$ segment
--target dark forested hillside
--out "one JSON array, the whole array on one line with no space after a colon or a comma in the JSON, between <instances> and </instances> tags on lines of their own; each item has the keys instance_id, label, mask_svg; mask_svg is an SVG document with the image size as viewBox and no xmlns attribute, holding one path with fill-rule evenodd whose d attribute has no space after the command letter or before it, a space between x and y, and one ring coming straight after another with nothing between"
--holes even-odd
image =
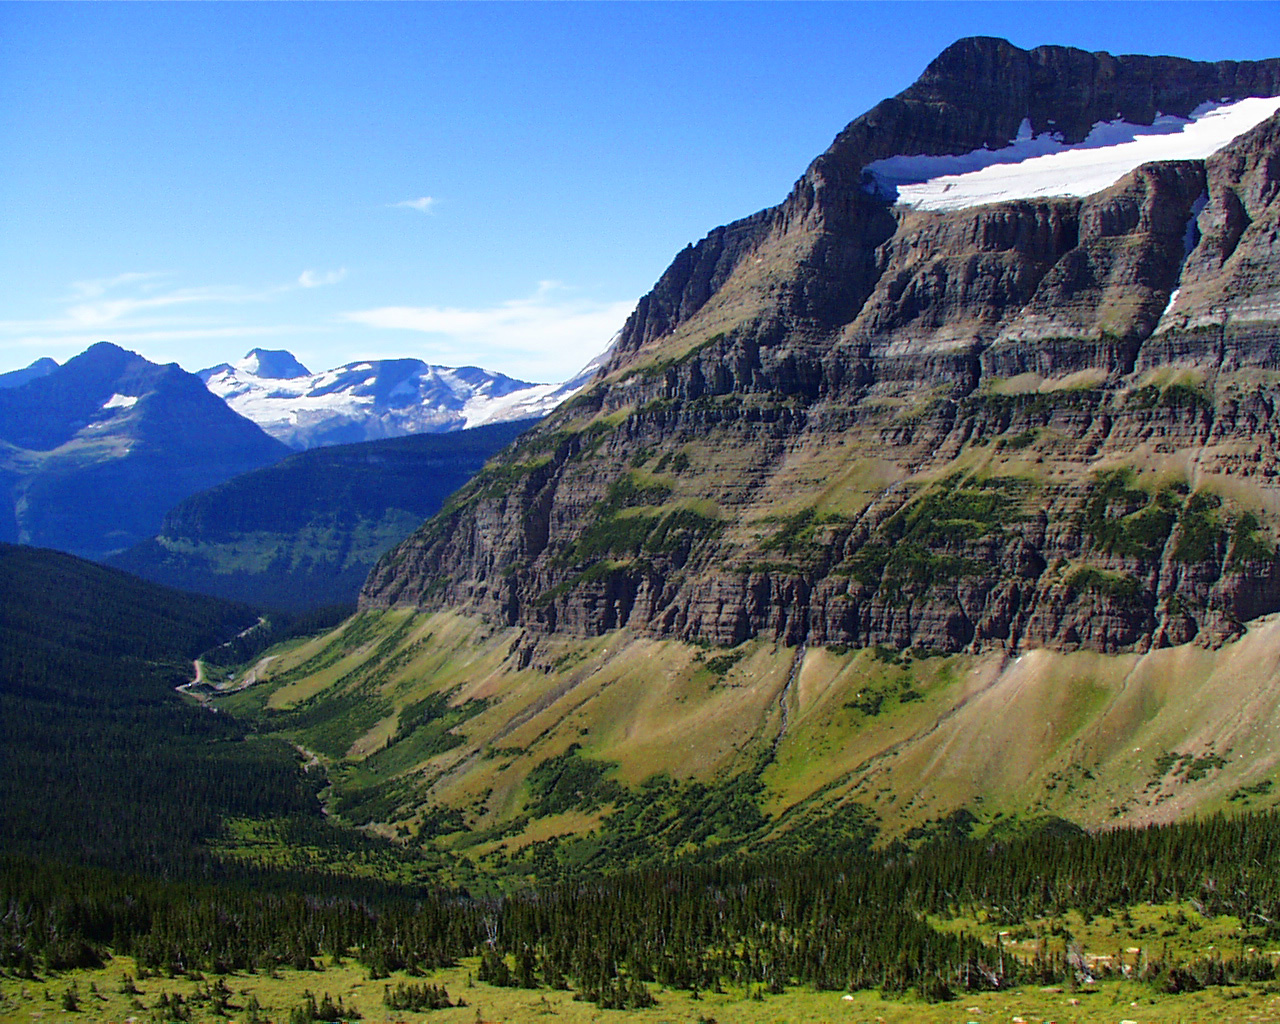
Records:
<instances>
[{"instance_id":1,"label":"dark forested hillside","mask_svg":"<svg viewBox=\"0 0 1280 1024\"><path fill-rule=\"evenodd\" d=\"M59 552L0 544L0 847L59 860L169 872L202 859L201 845L217 834L224 817L318 812L292 749L280 742L245 742L246 728L229 718L188 704L173 689L191 678L193 657L255 623L258 615L248 607L170 590Z\"/></svg>"},{"instance_id":2,"label":"dark forested hillside","mask_svg":"<svg viewBox=\"0 0 1280 1024\"><path fill-rule=\"evenodd\" d=\"M110 564L167 585L261 605L292 610L311 609L328 604L353 602L368 572L379 556L440 509L446 498L478 472L488 459L525 431L533 421L519 421L452 433L423 435L313 449L233 479L183 501L167 514L160 534L108 560Z\"/></svg>"}]
</instances>

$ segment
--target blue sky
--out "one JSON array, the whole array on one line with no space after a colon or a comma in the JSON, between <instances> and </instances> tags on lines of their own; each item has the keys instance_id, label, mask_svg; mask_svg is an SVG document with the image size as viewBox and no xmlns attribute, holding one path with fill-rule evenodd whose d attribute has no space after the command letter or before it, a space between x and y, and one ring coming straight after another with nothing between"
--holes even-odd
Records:
<instances>
[{"instance_id":1,"label":"blue sky","mask_svg":"<svg viewBox=\"0 0 1280 1024\"><path fill-rule=\"evenodd\" d=\"M808 164L850 119L908 85L939 50L965 34L1001 35L1024 47L1049 42L1117 52L1171 53L1206 60L1280 57L1280 5L1268 3L1009 3L3 4L0 12L0 371L47 354L62 361L101 339L192 370L239 357L252 347L289 348L315 371L362 358L410 356L447 364L473 363L533 380L561 380L598 352L678 250L720 224L781 201Z\"/></svg>"}]
</instances>

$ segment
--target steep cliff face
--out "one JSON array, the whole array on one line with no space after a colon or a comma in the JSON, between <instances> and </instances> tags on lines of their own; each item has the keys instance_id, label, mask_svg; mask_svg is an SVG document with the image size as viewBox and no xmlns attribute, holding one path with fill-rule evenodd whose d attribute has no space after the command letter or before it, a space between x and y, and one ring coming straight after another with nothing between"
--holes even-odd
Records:
<instances>
[{"instance_id":1,"label":"steep cliff face","mask_svg":"<svg viewBox=\"0 0 1280 1024\"><path fill-rule=\"evenodd\" d=\"M999 38L971 38L958 41L937 57L914 85L853 121L811 165L783 204L718 229L681 253L627 321L614 352L615 366L695 316L742 262L775 234L808 233L819 220L824 237L806 267L810 276L828 271L842 283L836 290L846 306L860 304L859 288L848 289L848 265L885 240L866 222L878 220L863 198L863 168L872 161L897 155L944 155L1005 146L1026 121L1034 132L1056 132L1069 144L1083 140L1096 123L1119 119L1148 126L1159 114L1186 116L1206 100L1280 95L1280 61L1199 63L1174 57L1117 56L1048 45L1026 52Z\"/></svg>"},{"instance_id":2,"label":"steep cliff face","mask_svg":"<svg viewBox=\"0 0 1280 1024\"><path fill-rule=\"evenodd\" d=\"M1200 241L1189 254L1182 271L1178 296L1157 330L1171 347L1149 344L1150 360L1172 357L1203 358L1203 349L1174 346L1180 337L1219 333L1221 348L1220 358L1229 366L1249 365L1274 366L1280 354L1274 350L1276 325L1280 318L1280 211L1280 118L1273 118L1206 161L1208 191L1205 206L1195 222Z\"/></svg>"},{"instance_id":3,"label":"steep cliff face","mask_svg":"<svg viewBox=\"0 0 1280 1024\"><path fill-rule=\"evenodd\" d=\"M780 206L719 230L680 255L628 322L610 364L596 383L458 493L441 514L377 565L361 595L365 606L467 604L494 620L538 633L593 635L624 625L646 633L733 644L757 635L795 642L948 650L1042 646L1117 651L1233 636L1245 620L1280 607L1280 569L1275 554L1280 295L1279 230L1280 114L1265 120L1207 158L1146 162L1095 195L1018 199L939 212L893 202L869 184L863 168L888 156L952 155L1005 146L1025 129L1056 132L1054 145L1081 142L1098 122L1189 115L1204 102L1280 94L1280 62L1200 64L1169 58L1118 57L1050 47L1025 52L996 39L962 40L939 57L916 85L850 124Z\"/></svg>"}]
</instances>

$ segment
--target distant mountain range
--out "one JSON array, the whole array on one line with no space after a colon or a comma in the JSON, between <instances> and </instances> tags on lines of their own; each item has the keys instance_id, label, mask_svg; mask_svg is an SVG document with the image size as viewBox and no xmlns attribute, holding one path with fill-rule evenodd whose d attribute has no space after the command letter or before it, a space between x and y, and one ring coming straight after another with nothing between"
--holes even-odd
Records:
<instances>
[{"instance_id":1,"label":"distant mountain range","mask_svg":"<svg viewBox=\"0 0 1280 1024\"><path fill-rule=\"evenodd\" d=\"M202 381L234 410L262 427L268 434L297 449L425 433L441 433L494 423L540 418L587 383L598 367L597 361L563 384L534 384L473 366L455 368L433 365L412 358L355 362L314 374L287 351L255 349L235 364L222 364L198 372Z\"/></svg>"},{"instance_id":2,"label":"distant mountain range","mask_svg":"<svg viewBox=\"0 0 1280 1024\"><path fill-rule=\"evenodd\" d=\"M0 388L0 540L55 548L96 559L129 547L158 532L165 513L182 499L241 473L274 463L288 454L288 448L233 411L204 387L200 379L174 364L158 365L114 345L101 342L61 366L43 360L17 373L29 376Z\"/></svg>"},{"instance_id":3,"label":"distant mountain range","mask_svg":"<svg viewBox=\"0 0 1280 1024\"><path fill-rule=\"evenodd\" d=\"M289 352L253 349L242 360L190 374L176 364L160 365L104 341L62 365L47 357L0 376L0 540L55 548L98 560L122 553L159 533L167 512L186 499L245 472L272 465L294 450L465 429L485 424L520 423L520 427L456 444L462 463L428 445L378 457L443 459L449 468L421 487L433 497L395 505L396 522L384 521L397 497L362 524L373 531L355 542L360 554L343 553L343 583L313 581L326 596L348 600L375 556L403 536L512 437L587 384L608 353L562 384L533 384L475 367L450 368L407 359L355 362L315 375ZM221 555L209 565L218 585L198 586L175 566L181 559L172 544L153 559L130 556L140 572L153 560L168 567L155 578L227 594ZM311 606L313 595L295 581L277 595L290 606ZM333 546L323 544L324 553L303 559L323 576L332 570ZM279 537L261 563L238 568L257 575L283 551ZM249 599L264 600L258 577L245 591L229 588ZM296 484L299 471L292 467L269 486ZM368 501L360 498L358 516L369 514Z\"/></svg>"}]
</instances>

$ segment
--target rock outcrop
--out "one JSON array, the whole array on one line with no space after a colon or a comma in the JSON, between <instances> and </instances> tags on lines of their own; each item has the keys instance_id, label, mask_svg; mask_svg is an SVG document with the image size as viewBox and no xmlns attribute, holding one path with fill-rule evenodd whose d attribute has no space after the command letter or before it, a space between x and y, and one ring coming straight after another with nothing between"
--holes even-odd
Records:
<instances>
[{"instance_id":1,"label":"rock outcrop","mask_svg":"<svg viewBox=\"0 0 1280 1024\"><path fill-rule=\"evenodd\" d=\"M1280 259L1280 114L1206 159L1145 164L1096 195L1009 201L940 213L894 205L865 185L863 167L886 156L956 154L1006 144L1025 122L1075 143L1098 121L1188 114L1205 100L1280 95L1280 62L1198 64L1173 58L1115 57L1050 46L1024 52L1000 40L972 39L951 46L910 89L853 122L809 169L783 204L719 230L680 255L632 315L601 377L455 496L441 513L376 566L362 594L364 605L467 603L502 623L589 636L618 626L729 645L759 634L797 643L964 649L1041 646L1117 651L1232 636L1248 618L1280 608L1280 569L1274 541L1280 464Z\"/></svg>"}]
</instances>

